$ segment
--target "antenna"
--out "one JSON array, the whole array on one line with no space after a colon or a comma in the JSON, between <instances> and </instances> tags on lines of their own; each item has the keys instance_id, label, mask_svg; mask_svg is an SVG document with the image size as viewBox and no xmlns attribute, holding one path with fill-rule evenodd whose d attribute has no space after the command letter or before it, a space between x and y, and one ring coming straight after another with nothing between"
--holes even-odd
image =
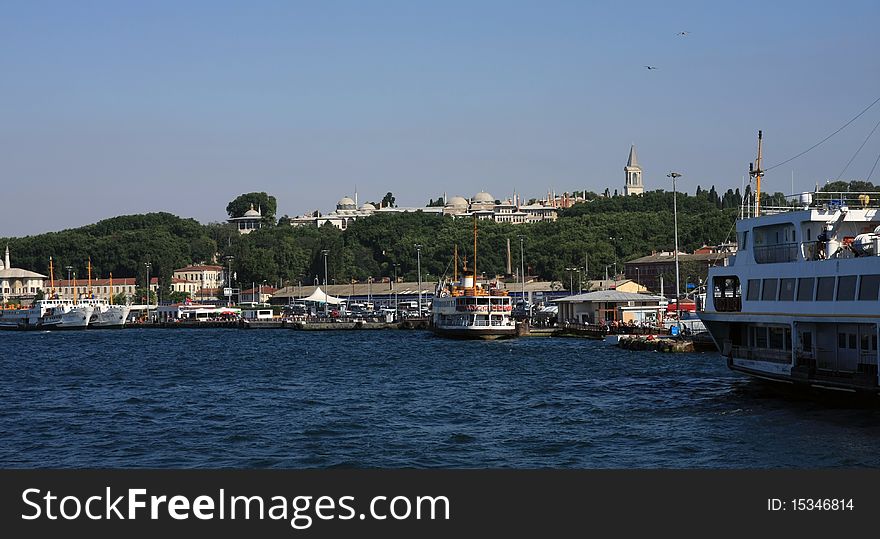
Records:
<instances>
[{"instance_id":1,"label":"antenna","mask_svg":"<svg viewBox=\"0 0 880 539\"><path fill-rule=\"evenodd\" d=\"M765 172L761 169L762 153L762 130L758 130L758 139L757 158L754 166L750 162L750 168L749 172L750 176L755 178L756 186L755 216L760 216L761 178Z\"/></svg>"}]
</instances>

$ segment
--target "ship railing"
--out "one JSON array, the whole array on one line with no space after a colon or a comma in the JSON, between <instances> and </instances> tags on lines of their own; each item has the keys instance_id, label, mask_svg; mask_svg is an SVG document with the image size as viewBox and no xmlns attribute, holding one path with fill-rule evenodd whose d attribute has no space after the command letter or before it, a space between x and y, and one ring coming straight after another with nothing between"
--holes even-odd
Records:
<instances>
[{"instance_id":1,"label":"ship railing","mask_svg":"<svg viewBox=\"0 0 880 539\"><path fill-rule=\"evenodd\" d=\"M792 262L798 260L798 250L800 246L797 242L771 245L755 246L753 252L756 263L762 264L765 263L777 263Z\"/></svg>"},{"instance_id":2,"label":"ship railing","mask_svg":"<svg viewBox=\"0 0 880 539\"><path fill-rule=\"evenodd\" d=\"M820 209L835 210L844 207L856 209L867 208L880 208L880 192L864 191L836 192L812 191L779 196L774 194L762 201L760 209L761 215L770 215L787 212L808 209Z\"/></svg>"},{"instance_id":3,"label":"ship railing","mask_svg":"<svg viewBox=\"0 0 880 539\"><path fill-rule=\"evenodd\" d=\"M729 353L732 357L744 359L775 362L776 363L791 364L791 351L767 348L756 348L736 345L730 347Z\"/></svg>"}]
</instances>

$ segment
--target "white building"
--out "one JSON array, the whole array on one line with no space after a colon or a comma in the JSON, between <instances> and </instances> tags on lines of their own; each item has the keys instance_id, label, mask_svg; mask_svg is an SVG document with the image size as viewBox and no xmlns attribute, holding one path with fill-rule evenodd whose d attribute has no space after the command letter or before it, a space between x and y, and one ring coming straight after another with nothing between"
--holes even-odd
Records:
<instances>
[{"instance_id":1,"label":"white building","mask_svg":"<svg viewBox=\"0 0 880 539\"><path fill-rule=\"evenodd\" d=\"M243 216L228 219L228 222L236 226L240 234L248 234L255 230L260 229L262 225L262 218L261 209L254 209L253 204L250 204L250 209L245 212Z\"/></svg>"},{"instance_id":2,"label":"white building","mask_svg":"<svg viewBox=\"0 0 880 539\"><path fill-rule=\"evenodd\" d=\"M44 284L47 277L43 275L23 269L15 268L11 267L9 248L7 244L4 259L0 264L0 297L3 303L5 303L14 298L33 297L40 290L44 288Z\"/></svg>"},{"instance_id":3,"label":"white building","mask_svg":"<svg viewBox=\"0 0 880 539\"><path fill-rule=\"evenodd\" d=\"M191 265L173 271L172 278L172 286L175 282L175 278L180 283L194 283L195 291L202 289L214 289L222 287L225 283L225 272L223 267L218 265ZM182 291L190 292L187 288Z\"/></svg>"}]
</instances>

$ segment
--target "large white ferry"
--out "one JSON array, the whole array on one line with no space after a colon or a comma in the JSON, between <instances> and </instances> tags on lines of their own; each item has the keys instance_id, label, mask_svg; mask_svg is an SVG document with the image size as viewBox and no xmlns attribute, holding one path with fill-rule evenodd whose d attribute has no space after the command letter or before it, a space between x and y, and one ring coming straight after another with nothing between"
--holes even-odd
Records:
<instances>
[{"instance_id":1,"label":"large white ferry","mask_svg":"<svg viewBox=\"0 0 880 539\"><path fill-rule=\"evenodd\" d=\"M446 337L468 339L488 339L508 338L517 336L516 322L512 316L513 305L512 300L507 291L489 283L484 287L477 281L476 264L477 231L475 217L474 222L474 260L472 276L463 276L461 280L457 280L457 247L455 256L453 281L449 283L439 283L432 306L432 328L435 334ZM463 272L467 273L466 262Z\"/></svg>"},{"instance_id":2,"label":"large white ferry","mask_svg":"<svg viewBox=\"0 0 880 539\"><path fill-rule=\"evenodd\" d=\"M95 298L87 298L79 300L78 305L87 305L93 307L93 314L88 327L90 328L123 328L131 311L131 306L127 305L116 305L110 304L107 300Z\"/></svg>"},{"instance_id":3,"label":"large white ferry","mask_svg":"<svg viewBox=\"0 0 880 539\"><path fill-rule=\"evenodd\" d=\"M7 309L0 311L0 329L35 330L62 329L84 329L88 326L93 314L94 308L89 305L79 305L70 300L52 299L36 300L31 307L20 309Z\"/></svg>"},{"instance_id":4,"label":"large white ferry","mask_svg":"<svg viewBox=\"0 0 880 539\"><path fill-rule=\"evenodd\" d=\"M737 222L738 250L726 266L711 268L705 309L700 316L731 369L768 380L844 391L877 393L880 380L878 345L880 324L880 193L831 193L818 191L789 197L790 205L785 207L754 207L751 217ZM756 170L760 181L760 164Z\"/></svg>"}]
</instances>

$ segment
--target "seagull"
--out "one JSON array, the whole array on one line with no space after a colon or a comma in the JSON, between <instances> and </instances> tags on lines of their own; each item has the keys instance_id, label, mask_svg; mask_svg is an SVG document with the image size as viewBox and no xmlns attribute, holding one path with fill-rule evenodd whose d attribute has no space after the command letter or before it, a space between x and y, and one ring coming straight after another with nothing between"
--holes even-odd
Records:
<instances>
[{"instance_id":1,"label":"seagull","mask_svg":"<svg viewBox=\"0 0 880 539\"><path fill-rule=\"evenodd\" d=\"M689 35L690 32L688 31L680 31L675 35L683 37Z\"/></svg>"},{"instance_id":2,"label":"seagull","mask_svg":"<svg viewBox=\"0 0 880 539\"><path fill-rule=\"evenodd\" d=\"M653 70L657 69L657 67L648 65L643 66L649 70Z\"/></svg>"}]
</instances>

